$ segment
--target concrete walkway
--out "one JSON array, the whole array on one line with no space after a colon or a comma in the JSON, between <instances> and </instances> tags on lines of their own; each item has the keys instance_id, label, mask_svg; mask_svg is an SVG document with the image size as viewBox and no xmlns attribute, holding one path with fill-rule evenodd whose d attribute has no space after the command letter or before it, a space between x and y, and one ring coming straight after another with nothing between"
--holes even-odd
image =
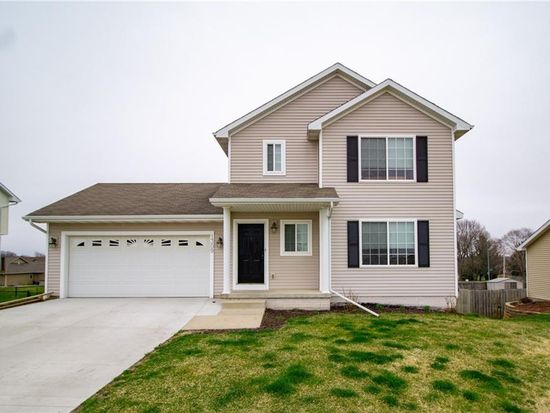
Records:
<instances>
[{"instance_id":1,"label":"concrete walkway","mask_svg":"<svg viewBox=\"0 0 550 413\"><path fill-rule=\"evenodd\" d=\"M217 302L208 304L200 311L184 326L183 330L214 330L237 329L255 329L260 327L265 310L265 300L220 300Z\"/></svg>"},{"instance_id":2,"label":"concrete walkway","mask_svg":"<svg viewBox=\"0 0 550 413\"><path fill-rule=\"evenodd\" d=\"M192 318L211 302L207 299L157 298L135 298L107 299L73 299L53 300L0 311L0 413L17 413L68 412L77 406L178 331Z\"/></svg>"}]
</instances>

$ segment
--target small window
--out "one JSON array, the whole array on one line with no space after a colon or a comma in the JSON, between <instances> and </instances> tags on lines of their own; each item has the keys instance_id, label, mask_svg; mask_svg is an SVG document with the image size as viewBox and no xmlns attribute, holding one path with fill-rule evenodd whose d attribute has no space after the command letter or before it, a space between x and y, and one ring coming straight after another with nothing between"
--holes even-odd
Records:
<instances>
[{"instance_id":1,"label":"small window","mask_svg":"<svg viewBox=\"0 0 550 413\"><path fill-rule=\"evenodd\" d=\"M182 239L178 240L178 245L181 246L188 246L188 240L180 240Z\"/></svg>"},{"instance_id":2,"label":"small window","mask_svg":"<svg viewBox=\"0 0 550 413\"><path fill-rule=\"evenodd\" d=\"M109 246L111 246L118 247L120 243L119 244L119 240L109 240Z\"/></svg>"},{"instance_id":3,"label":"small window","mask_svg":"<svg viewBox=\"0 0 550 413\"><path fill-rule=\"evenodd\" d=\"M281 221L281 255L295 256L298 255L311 255L311 240L312 236L311 231L311 221Z\"/></svg>"},{"instance_id":4,"label":"small window","mask_svg":"<svg viewBox=\"0 0 550 413\"><path fill-rule=\"evenodd\" d=\"M360 141L360 175L362 180L414 180L414 150L413 145L414 141L413 137L362 137Z\"/></svg>"},{"instance_id":5,"label":"small window","mask_svg":"<svg viewBox=\"0 0 550 413\"><path fill-rule=\"evenodd\" d=\"M92 240L91 245L94 246L102 246L102 241L100 240Z\"/></svg>"},{"instance_id":6,"label":"small window","mask_svg":"<svg viewBox=\"0 0 550 413\"><path fill-rule=\"evenodd\" d=\"M172 241L169 239L162 239L161 242L161 246L170 246L172 245Z\"/></svg>"},{"instance_id":7,"label":"small window","mask_svg":"<svg viewBox=\"0 0 550 413\"><path fill-rule=\"evenodd\" d=\"M202 243L198 241L196 241L196 246L204 246L203 243Z\"/></svg>"},{"instance_id":8,"label":"small window","mask_svg":"<svg viewBox=\"0 0 550 413\"><path fill-rule=\"evenodd\" d=\"M144 239L144 245L149 246L153 246L154 244L154 240L150 239Z\"/></svg>"},{"instance_id":9,"label":"small window","mask_svg":"<svg viewBox=\"0 0 550 413\"><path fill-rule=\"evenodd\" d=\"M79 247L83 247L85 246L85 242L83 241L79 243L75 246Z\"/></svg>"},{"instance_id":10,"label":"small window","mask_svg":"<svg viewBox=\"0 0 550 413\"><path fill-rule=\"evenodd\" d=\"M284 139L279 141L263 141L263 148L264 156L263 169L264 175L284 175L286 172L286 152L285 143Z\"/></svg>"},{"instance_id":11,"label":"small window","mask_svg":"<svg viewBox=\"0 0 550 413\"><path fill-rule=\"evenodd\" d=\"M126 241L126 245L129 246L136 246L137 244L137 240L135 239L127 239Z\"/></svg>"}]
</instances>

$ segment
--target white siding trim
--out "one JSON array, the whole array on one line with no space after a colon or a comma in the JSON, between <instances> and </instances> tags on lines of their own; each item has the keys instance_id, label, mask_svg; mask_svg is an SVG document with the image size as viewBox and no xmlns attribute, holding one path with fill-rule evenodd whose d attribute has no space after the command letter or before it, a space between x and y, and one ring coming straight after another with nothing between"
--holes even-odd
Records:
<instances>
[{"instance_id":1,"label":"white siding trim","mask_svg":"<svg viewBox=\"0 0 550 413\"><path fill-rule=\"evenodd\" d=\"M69 238L73 236L88 236L129 235L144 235L159 236L164 235L168 236L187 235L208 235L210 239L209 284L210 291L208 296L212 298L214 294L214 231L61 231L60 270L60 291L59 298L66 298L68 287L68 276L67 272L68 266L70 248L69 247Z\"/></svg>"},{"instance_id":2,"label":"white siding trim","mask_svg":"<svg viewBox=\"0 0 550 413\"><path fill-rule=\"evenodd\" d=\"M231 243L232 239L231 232L231 212L230 208L226 207L224 209L223 236L223 294L229 294L231 289Z\"/></svg>"},{"instance_id":3,"label":"white siding trim","mask_svg":"<svg viewBox=\"0 0 550 413\"><path fill-rule=\"evenodd\" d=\"M147 222L193 222L216 221L223 221L223 215L217 214L197 214L195 215L112 215L62 216L27 216L23 217L24 220L42 223L52 222L53 223L59 222L76 223L99 222L107 223L116 222L132 223Z\"/></svg>"},{"instance_id":4,"label":"white siding trim","mask_svg":"<svg viewBox=\"0 0 550 413\"><path fill-rule=\"evenodd\" d=\"M454 229L454 255L455 277L455 297L458 297L458 277L459 279L458 270L457 243L457 220L456 197L456 182L455 159L455 139L453 139L452 131L450 136L452 143L452 174L453 196L453 209L454 213L453 217ZM429 166L429 159L428 161L428 168ZM429 155L429 149L428 152Z\"/></svg>"},{"instance_id":5,"label":"white siding trim","mask_svg":"<svg viewBox=\"0 0 550 413\"><path fill-rule=\"evenodd\" d=\"M330 283L330 227L329 208L324 208L319 211L319 239L320 281L319 286L322 293L329 293L331 288Z\"/></svg>"}]
</instances>

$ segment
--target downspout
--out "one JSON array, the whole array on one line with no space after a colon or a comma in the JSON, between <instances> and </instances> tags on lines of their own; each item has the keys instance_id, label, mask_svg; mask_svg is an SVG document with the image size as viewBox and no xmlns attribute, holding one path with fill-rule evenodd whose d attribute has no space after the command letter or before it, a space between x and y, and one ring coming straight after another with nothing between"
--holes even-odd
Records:
<instances>
[{"instance_id":1,"label":"downspout","mask_svg":"<svg viewBox=\"0 0 550 413\"><path fill-rule=\"evenodd\" d=\"M373 311L354 301L330 288L330 292L361 309L371 314L376 317L379 317L379 314L378 314Z\"/></svg>"},{"instance_id":2,"label":"downspout","mask_svg":"<svg viewBox=\"0 0 550 413\"><path fill-rule=\"evenodd\" d=\"M31 226L36 229L46 234L47 234L47 231L41 227L35 224L32 220L33 219L29 219L28 221Z\"/></svg>"},{"instance_id":3,"label":"downspout","mask_svg":"<svg viewBox=\"0 0 550 413\"><path fill-rule=\"evenodd\" d=\"M330 275L329 282L329 291L337 296L354 305L362 310L367 312L376 317L380 317L378 316L380 315L373 311L343 295L332 289L332 278ZM331 217L334 204L331 200L330 205L328 209L328 218L332 218Z\"/></svg>"}]
</instances>

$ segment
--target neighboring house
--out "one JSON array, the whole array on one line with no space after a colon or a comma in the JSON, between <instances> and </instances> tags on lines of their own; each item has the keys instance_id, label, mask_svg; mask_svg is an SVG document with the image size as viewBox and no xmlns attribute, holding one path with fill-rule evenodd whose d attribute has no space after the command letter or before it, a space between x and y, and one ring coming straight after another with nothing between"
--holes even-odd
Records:
<instances>
[{"instance_id":1,"label":"neighboring house","mask_svg":"<svg viewBox=\"0 0 550 413\"><path fill-rule=\"evenodd\" d=\"M538 299L550 300L550 220L548 220L525 241L518 247L518 251L525 251L527 293L528 297Z\"/></svg>"},{"instance_id":2,"label":"neighboring house","mask_svg":"<svg viewBox=\"0 0 550 413\"><path fill-rule=\"evenodd\" d=\"M522 289L524 284L520 281L511 278L505 277L498 277L487 281L487 290L512 289Z\"/></svg>"},{"instance_id":3,"label":"neighboring house","mask_svg":"<svg viewBox=\"0 0 550 413\"><path fill-rule=\"evenodd\" d=\"M3 265L0 269L0 286L39 285L43 285L45 278L45 257L32 257L21 256L17 257L4 257Z\"/></svg>"},{"instance_id":4,"label":"neighboring house","mask_svg":"<svg viewBox=\"0 0 550 413\"><path fill-rule=\"evenodd\" d=\"M0 235L8 235L9 211L9 207L18 203L22 201L18 197L1 183L0 184Z\"/></svg>"},{"instance_id":5,"label":"neighboring house","mask_svg":"<svg viewBox=\"0 0 550 413\"><path fill-rule=\"evenodd\" d=\"M268 308L328 308L334 291L352 295L361 301L411 305L446 306L446 300L457 295L457 275L455 225L454 143L473 126L390 79L377 84L337 63L215 132L214 136L229 158L229 182L188 184L97 184L25 216L32 223L47 223L50 242L46 280L47 290L61 297L209 296L233 298L253 297L266 298Z\"/></svg>"}]
</instances>

